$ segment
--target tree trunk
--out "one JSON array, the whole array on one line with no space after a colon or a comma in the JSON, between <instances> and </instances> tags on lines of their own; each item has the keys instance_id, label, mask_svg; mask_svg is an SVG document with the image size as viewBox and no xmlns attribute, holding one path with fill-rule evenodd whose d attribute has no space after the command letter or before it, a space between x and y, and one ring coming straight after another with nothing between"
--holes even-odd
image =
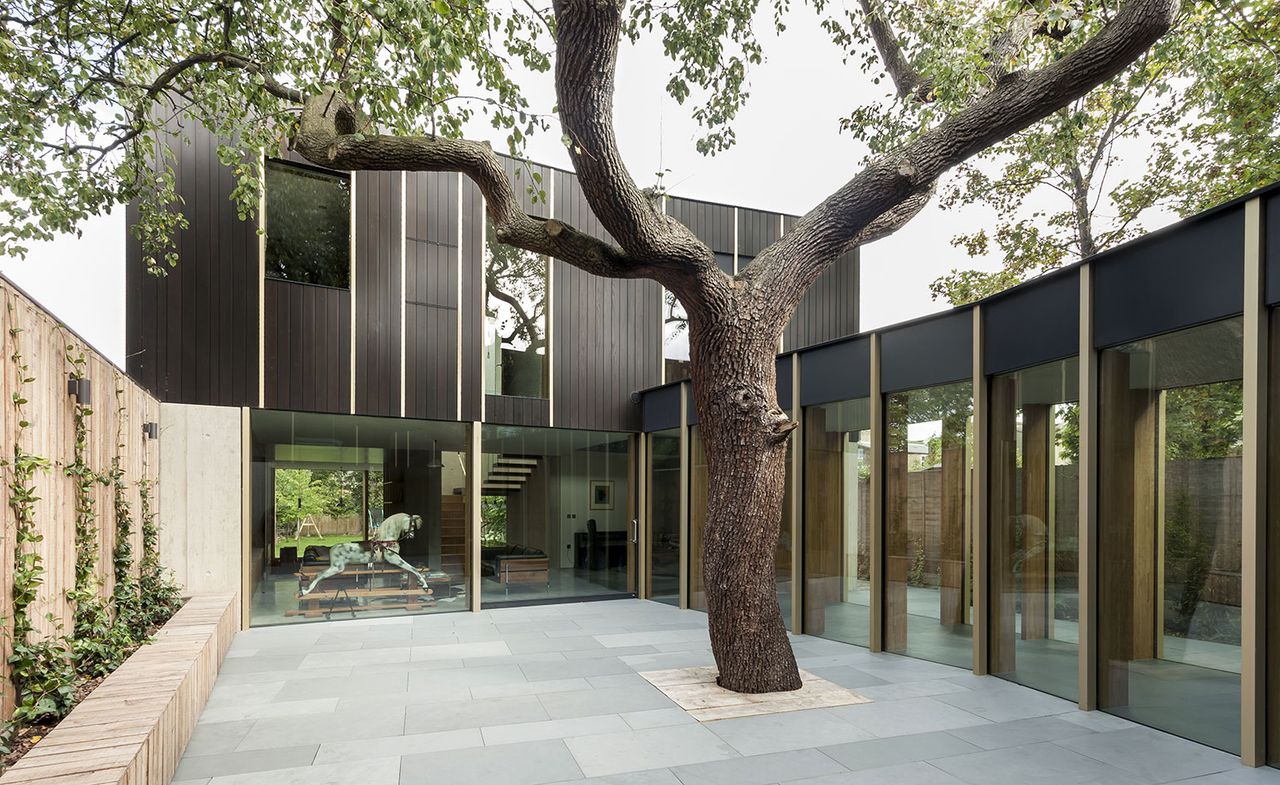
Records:
<instances>
[{"instance_id":1,"label":"tree trunk","mask_svg":"<svg viewBox=\"0 0 1280 785\"><path fill-rule=\"evenodd\" d=\"M719 671L719 685L738 692L757 693L796 690L802 686L798 670L784 627L776 594L775 560L785 488L787 441L795 424L778 407L775 388L778 333L737 313L737 318L718 320L719 324L703 325L697 317L690 320L690 342L694 393L708 462L708 501L702 558L712 648Z\"/></svg>"}]
</instances>

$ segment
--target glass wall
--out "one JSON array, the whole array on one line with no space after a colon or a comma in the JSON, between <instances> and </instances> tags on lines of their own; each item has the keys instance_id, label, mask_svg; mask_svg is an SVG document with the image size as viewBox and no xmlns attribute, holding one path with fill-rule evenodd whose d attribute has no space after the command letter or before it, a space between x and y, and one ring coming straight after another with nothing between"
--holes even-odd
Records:
<instances>
[{"instance_id":1,"label":"glass wall","mask_svg":"<svg viewBox=\"0 0 1280 785\"><path fill-rule=\"evenodd\" d=\"M648 434L650 463L648 481L649 544L648 553L649 597L656 601L673 605L679 605L680 583L681 499L681 470L682 458L680 429L669 429Z\"/></svg>"},{"instance_id":2,"label":"glass wall","mask_svg":"<svg viewBox=\"0 0 1280 785\"><path fill-rule=\"evenodd\" d=\"M673 292L663 289L663 318L664 322L663 349L664 383L690 378L690 353L688 331L688 319L686 311Z\"/></svg>"},{"instance_id":3,"label":"glass wall","mask_svg":"<svg viewBox=\"0 0 1280 785\"><path fill-rule=\"evenodd\" d=\"M1240 750L1241 578L1242 319L1236 318L1107 349L1100 354L1098 517L1099 543L1099 706L1108 711L1227 751Z\"/></svg>"},{"instance_id":4,"label":"glass wall","mask_svg":"<svg viewBox=\"0 0 1280 785\"><path fill-rule=\"evenodd\" d=\"M707 606L704 586L702 560L702 545L707 511L709 478L705 451L698 426L694 425L689 428L690 442L690 549L689 553L690 587L690 608L706 610ZM789 630L792 625L791 611L792 567L791 545L792 453L789 443L786 461L786 487L774 566L778 600L784 623Z\"/></svg>"},{"instance_id":5,"label":"glass wall","mask_svg":"<svg viewBox=\"0 0 1280 785\"><path fill-rule=\"evenodd\" d=\"M866 647L870 642L870 533L871 431L869 398L852 400L809 407L805 410L804 467L804 632Z\"/></svg>"},{"instance_id":6,"label":"glass wall","mask_svg":"<svg viewBox=\"0 0 1280 785\"><path fill-rule=\"evenodd\" d=\"M351 188L349 175L276 160L267 160L265 166L265 276L272 279L342 288L350 287L350 230Z\"/></svg>"},{"instance_id":7,"label":"glass wall","mask_svg":"<svg viewBox=\"0 0 1280 785\"><path fill-rule=\"evenodd\" d=\"M971 478L972 384L968 381L886 395L885 546L884 647L888 651L967 668L972 664L972 524L968 500Z\"/></svg>"},{"instance_id":8,"label":"glass wall","mask_svg":"<svg viewBox=\"0 0 1280 785\"><path fill-rule=\"evenodd\" d=\"M990 457L991 673L1070 700L1078 700L1079 608L1078 581L1078 359L1072 358L994 377L990 389Z\"/></svg>"},{"instance_id":9,"label":"glass wall","mask_svg":"<svg viewBox=\"0 0 1280 785\"><path fill-rule=\"evenodd\" d=\"M485 390L487 394L543 398L548 396L547 329L547 263L545 257L498 242L492 222L486 219L485 268L486 296L486 319L484 355Z\"/></svg>"},{"instance_id":10,"label":"glass wall","mask_svg":"<svg viewBox=\"0 0 1280 785\"><path fill-rule=\"evenodd\" d=\"M251 413L253 472L252 476L251 625L275 624L329 618L349 618L468 609L467 426L457 423L256 410Z\"/></svg>"},{"instance_id":11,"label":"glass wall","mask_svg":"<svg viewBox=\"0 0 1280 785\"><path fill-rule=\"evenodd\" d=\"M630 525L633 516L630 489L631 438L629 434L495 425L482 425L481 494L481 540L480 547L482 599L485 606L507 603L622 595L634 592L629 571L633 552Z\"/></svg>"}]
</instances>

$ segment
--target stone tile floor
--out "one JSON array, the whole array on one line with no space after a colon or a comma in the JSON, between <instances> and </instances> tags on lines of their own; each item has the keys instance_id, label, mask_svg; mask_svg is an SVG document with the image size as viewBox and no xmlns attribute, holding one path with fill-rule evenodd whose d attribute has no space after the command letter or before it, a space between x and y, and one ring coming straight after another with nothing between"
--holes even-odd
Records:
<instances>
[{"instance_id":1,"label":"stone tile floor","mask_svg":"<svg viewBox=\"0 0 1280 785\"><path fill-rule=\"evenodd\" d=\"M1123 785L1177 782L1193 785L1280 783L1280 771L1245 769L1230 755L1103 714L1078 712L1071 703L990 677L805 636L793 639L801 667L872 699L872 703L697 723L637 673L711 664L704 615L644 601L616 601L257 628L238 635L174 780L182 785L539 785L547 783L634 785L1025 785L1029 783Z\"/></svg>"}]
</instances>

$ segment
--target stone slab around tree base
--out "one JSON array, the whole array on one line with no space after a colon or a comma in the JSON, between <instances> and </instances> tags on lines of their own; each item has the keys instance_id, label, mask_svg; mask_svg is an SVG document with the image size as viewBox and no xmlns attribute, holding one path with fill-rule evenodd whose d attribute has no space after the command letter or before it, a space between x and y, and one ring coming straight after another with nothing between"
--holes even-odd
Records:
<instances>
[{"instance_id":1,"label":"stone slab around tree base","mask_svg":"<svg viewBox=\"0 0 1280 785\"><path fill-rule=\"evenodd\" d=\"M642 672L638 674L651 683L692 717L701 722L821 708L851 705L872 702L868 698L803 670L799 671L803 682L802 688L795 691L753 694L737 693L719 686L716 682L718 674L714 667L689 667L677 669Z\"/></svg>"}]
</instances>

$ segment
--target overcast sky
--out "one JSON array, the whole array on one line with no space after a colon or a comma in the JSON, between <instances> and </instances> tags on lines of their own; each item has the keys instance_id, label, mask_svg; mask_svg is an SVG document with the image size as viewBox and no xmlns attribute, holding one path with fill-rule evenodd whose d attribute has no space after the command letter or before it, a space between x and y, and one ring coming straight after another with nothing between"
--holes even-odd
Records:
<instances>
[{"instance_id":1,"label":"overcast sky","mask_svg":"<svg viewBox=\"0 0 1280 785\"><path fill-rule=\"evenodd\" d=\"M787 33L766 42L766 63L751 71L751 100L735 125L738 143L730 152L706 159L693 149L698 127L689 119L689 109L675 104L663 91L670 67L655 39L622 48L614 113L621 150L634 176L643 185L652 185L659 169L667 170L666 187L676 195L802 215L856 172L865 150L837 130L839 117L881 93L854 65L845 66L804 5L792 5ZM69 237L35 248L26 260L0 260L0 269L113 360L124 364L124 210L86 223L82 238ZM934 203L896 235L862 249L861 327L865 330L916 317L946 307L930 299L928 283L953 267L975 266L996 267L994 260L973 261L949 244L953 236L993 222L986 210L942 211ZM536 161L568 168L569 162L557 128L532 140L528 153ZM530 79L528 92L535 109L549 113L555 101L549 75ZM477 123L468 136L491 139L499 150L506 145L492 129Z\"/></svg>"}]
</instances>

